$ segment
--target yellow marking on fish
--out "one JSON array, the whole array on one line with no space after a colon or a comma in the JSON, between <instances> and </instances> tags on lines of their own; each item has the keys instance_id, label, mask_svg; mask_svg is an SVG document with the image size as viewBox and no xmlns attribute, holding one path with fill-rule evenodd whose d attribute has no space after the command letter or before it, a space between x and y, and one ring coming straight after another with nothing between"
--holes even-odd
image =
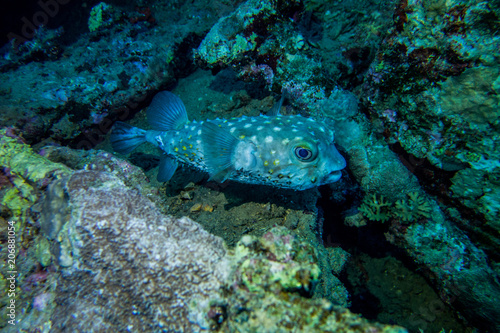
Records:
<instances>
[{"instance_id":1,"label":"yellow marking on fish","mask_svg":"<svg viewBox=\"0 0 500 333\"><path fill-rule=\"evenodd\" d=\"M187 150L187 147L186 146L182 146L183 151L184 150Z\"/></svg>"},{"instance_id":2,"label":"yellow marking on fish","mask_svg":"<svg viewBox=\"0 0 500 333\"><path fill-rule=\"evenodd\" d=\"M269 162L268 161L264 161L263 165L264 163L264 166L268 166L269 164Z\"/></svg>"},{"instance_id":3,"label":"yellow marking on fish","mask_svg":"<svg viewBox=\"0 0 500 333\"><path fill-rule=\"evenodd\" d=\"M193 148L193 145L191 144L189 144L189 148Z\"/></svg>"},{"instance_id":4,"label":"yellow marking on fish","mask_svg":"<svg viewBox=\"0 0 500 333\"><path fill-rule=\"evenodd\" d=\"M277 166L278 164L279 166L280 161L277 159L273 161L273 165Z\"/></svg>"},{"instance_id":5,"label":"yellow marking on fish","mask_svg":"<svg viewBox=\"0 0 500 333\"><path fill-rule=\"evenodd\" d=\"M178 147L174 147L174 151L177 152L178 152L179 148L178 150Z\"/></svg>"},{"instance_id":6,"label":"yellow marking on fish","mask_svg":"<svg viewBox=\"0 0 500 333\"><path fill-rule=\"evenodd\" d=\"M240 135L239 137L240 139L244 139L245 137L245 135Z\"/></svg>"}]
</instances>

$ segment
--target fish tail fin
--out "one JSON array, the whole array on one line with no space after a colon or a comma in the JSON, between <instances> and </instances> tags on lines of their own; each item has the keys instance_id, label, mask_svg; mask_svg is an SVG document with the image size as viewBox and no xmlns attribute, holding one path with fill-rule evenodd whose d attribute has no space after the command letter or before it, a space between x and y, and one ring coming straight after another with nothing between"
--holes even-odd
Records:
<instances>
[{"instance_id":1,"label":"fish tail fin","mask_svg":"<svg viewBox=\"0 0 500 333\"><path fill-rule=\"evenodd\" d=\"M114 124L110 140L114 151L125 155L131 152L140 145L146 141L146 131L144 130L119 121Z\"/></svg>"},{"instance_id":2,"label":"fish tail fin","mask_svg":"<svg viewBox=\"0 0 500 333\"><path fill-rule=\"evenodd\" d=\"M184 105L181 99L169 91L163 91L157 94L156 94L147 110L147 118L149 123L154 130L165 131L181 129L188 121L187 113Z\"/></svg>"}]
</instances>

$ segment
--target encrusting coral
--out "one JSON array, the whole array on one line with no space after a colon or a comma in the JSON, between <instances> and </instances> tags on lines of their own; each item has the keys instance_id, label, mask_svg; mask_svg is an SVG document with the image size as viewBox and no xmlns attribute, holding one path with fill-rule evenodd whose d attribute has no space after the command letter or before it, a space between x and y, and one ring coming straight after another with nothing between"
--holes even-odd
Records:
<instances>
[{"instance_id":1,"label":"encrusting coral","mask_svg":"<svg viewBox=\"0 0 500 333\"><path fill-rule=\"evenodd\" d=\"M359 209L365 216L371 220L385 222L390 218L389 207L392 205L386 201L382 195L379 199L375 193L371 196L366 196L362 204Z\"/></svg>"},{"instance_id":2,"label":"encrusting coral","mask_svg":"<svg viewBox=\"0 0 500 333\"><path fill-rule=\"evenodd\" d=\"M412 192L408 194L409 200L398 200L395 205L395 208L393 212L394 216L399 217L402 221L409 222L414 220L420 216L427 218L429 218L430 214L431 208L428 202L423 197L419 196L417 192Z\"/></svg>"}]
</instances>

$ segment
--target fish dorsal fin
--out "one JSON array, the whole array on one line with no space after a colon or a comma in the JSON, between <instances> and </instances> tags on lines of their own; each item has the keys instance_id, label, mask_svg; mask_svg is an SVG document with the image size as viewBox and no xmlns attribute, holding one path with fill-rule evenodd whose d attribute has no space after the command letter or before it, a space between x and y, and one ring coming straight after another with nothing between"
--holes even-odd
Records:
<instances>
[{"instance_id":1,"label":"fish dorsal fin","mask_svg":"<svg viewBox=\"0 0 500 333\"><path fill-rule=\"evenodd\" d=\"M158 182L166 182L171 179L171 178L175 172L178 166L178 162L173 158L165 154L161 156L159 165L159 169L157 177Z\"/></svg>"},{"instance_id":2,"label":"fish dorsal fin","mask_svg":"<svg viewBox=\"0 0 500 333\"><path fill-rule=\"evenodd\" d=\"M222 182L229 178L232 171L234 171L234 164L233 160L234 152L239 140L232 135L227 131L210 121L205 121L202 126L202 136L204 156L208 167L209 167L210 179Z\"/></svg>"},{"instance_id":3,"label":"fish dorsal fin","mask_svg":"<svg viewBox=\"0 0 500 333\"><path fill-rule=\"evenodd\" d=\"M282 105L286 97L286 90L284 90L281 97L279 101L274 104L273 106L267 113L268 116L278 116Z\"/></svg>"},{"instance_id":4,"label":"fish dorsal fin","mask_svg":"<svg viewBox=\"0 0 500 333\"><path fill-rule=\"evenodd\" d=\"M184 105L181 99L169 91L163 91L157 94L156 94L147 110L147 116L148 122L154 130L164 131L173 130L177 130L183 127L188 121L187 113Z\"/></svg>"}]
</instances>

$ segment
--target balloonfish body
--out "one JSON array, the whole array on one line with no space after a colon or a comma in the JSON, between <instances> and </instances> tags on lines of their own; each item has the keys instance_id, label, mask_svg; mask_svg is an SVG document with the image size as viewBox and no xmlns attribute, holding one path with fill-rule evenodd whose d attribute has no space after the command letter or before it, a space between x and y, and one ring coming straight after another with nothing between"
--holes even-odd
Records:
<instances>
[{"instance_id":1,"label":"balloonfish body","mask_svg":"<svg viewBox=\"0 0 500 333\"><path fill-rule=\"evenodd\" d=\"M297 115L285 116L277 114L283 100L271 110L272 116L245 117L199 121L189 121L184 105L178 97L170 92L164 90L155 96L147 111L147 119L153 130L145 130L120 122L115 123L110 139L114 150L126 155L144 142L148 142L158 147L164 152L160 161L158 176L158 181L168 181L174 173L179 162L191 165L210 174L211 179L222 182L228 179L244 183L269 185L281 188L303 190L337 181L341 176L341 171L346 165L345 159L338 152L334 144L334 132L325 125L313 119Z\"/></svg>"}]
</instances>

